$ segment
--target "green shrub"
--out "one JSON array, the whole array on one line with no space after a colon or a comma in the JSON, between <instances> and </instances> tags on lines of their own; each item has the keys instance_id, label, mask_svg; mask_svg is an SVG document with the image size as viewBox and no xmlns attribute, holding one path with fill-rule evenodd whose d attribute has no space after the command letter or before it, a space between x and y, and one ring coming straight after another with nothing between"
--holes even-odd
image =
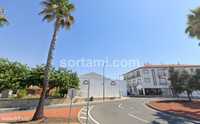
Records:
<instances>
[{"instance_id":1,"label":"green shrub","mask_svg":"<svg viewBox=\"0 0 200 124\"><path fill-rule=\"evenodd\" d=\"M58 90L54 90L56 91L53 91L52 96L55 97L60 97L60 94Z\"/></svg>"},{"instance_id":2,"label":"green shrub","mask_svg":"<svg viewBox=\"0 0 200 124\"><path fill-rule=\"evenodd\" d=\"M26 97L28 93L26 89L20 89L17 94L17 98L22 98Z\"/></svg>"}]
</instances>

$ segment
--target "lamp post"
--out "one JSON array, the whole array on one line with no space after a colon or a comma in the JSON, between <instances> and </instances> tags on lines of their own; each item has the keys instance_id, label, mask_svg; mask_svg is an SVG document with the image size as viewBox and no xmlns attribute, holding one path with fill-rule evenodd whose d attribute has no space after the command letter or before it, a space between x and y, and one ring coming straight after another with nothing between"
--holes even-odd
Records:
<instances>
[{"instance_id":1,"label":"lamp post","mask_svg":"<svg viewBox=\"0 0 200 124\"><path fill-rule=\"evenodd\" d=\"M105 69L106 63L104 63L103 68L103 103L105 100Z\"/></svg>"},{"instance_id":2,"label":"lamp post","mask_svg":"<svg viewBox=\"0 0 200 124\"><path fill-rule=\"evenodd\" d=\"M113 91L113 86L115 90L116 83L115 81L111 81L111 84L110 84L112 87L112 96L115 96L115 91L114 89Z\"/></svg>"},{"instance_id":3,"label":"lamp post","mask_svg":"<svg viewBox=\"0 0 200 124\"><path fill-rule=\"evenodd\" d=\"M86 124L88 124L88 118L89 108L90 94L90 81L89 80L85 80L84 79L83 84L88 86L88 92L87 96L88 94L87 103L87 115Z\"/></svg>"}]
</instances>

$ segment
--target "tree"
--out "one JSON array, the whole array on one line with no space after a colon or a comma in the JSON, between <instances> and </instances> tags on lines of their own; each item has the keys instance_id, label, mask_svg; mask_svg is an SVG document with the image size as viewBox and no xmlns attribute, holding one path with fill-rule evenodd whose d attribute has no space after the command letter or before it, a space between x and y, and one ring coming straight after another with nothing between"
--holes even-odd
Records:
<instances>
[{"instance_id":1,"label":"tree","mask_svg":"<svg viewBox=\"0 0 200 124\"><path fill-rule=\"evenodd\" d=\"M200 7L198 8L197 8L193 10L191 10L191 14L188 15L188 18L187 27L185 31L190 37L199 39L200 41Z\"/></svg>"},{"instance_id":2,"label":"tree","mask_svg":"<svg viewBox=\"0 0 200 124\"><path fill-rule=\"evenodd\" d=\"M187 73L189 72L185 70L181 71L176 70L176 72L172 67L169 72L171 73L169 73L170 77L169 75L169 79L171 82L171 86L175 93L178 94L186 92L187 94L188 99L191 103L192 99L192 96L191 98L193 91L200 90L200 70L198 70L198 68L194 74Z\"/></svg>"},{"instance_id":3,"label":"tree","mask_svg":"<svg viewBox=\"0 0 200 124\"><path fill-rule=\"evenodd\" d=\"M190 87L194 90L200 90L200 69L196 69L196 70L195 74L192 75L192 79L190 83Z\"/></svg>"},{"instance_id":4,"label":"tree","mask_svg":"<svg viewBox=\"0 0 200 124\"><path fill-rule=\"evenodd\" d=\"M50 95L49 94L49 91L55 88L57 88L59 91L61 97L64 97L66 95L69 88L74 88L78 89L79 87L79 79L76 73L72 73L74 72L68 70L64 68L54 69L56 68L51 68L49 74L49 87L47 91L46 96ZM39 65L34 68L32 68L23 85L26 85L24 86L28 87L32 85L42 87L42 82L44 79L44 74L45 66L43 65Z\"/></svg>"},{"instance_id":5,"label":"tree","mask_svg":"<svg viewBox=\"0 0 200 124\"><path fill-rule=\"evenodd\" d=\"M173 96L177 96L179 91L177 90L179 89L177 85L179 73L177 70L176 72L172 66L170 69L169 67L169 79L167 79L171 81L171 87Z\"/></svg>"},{"instance_id":6,"label":"tree","mask_svg":"<svg viewBox=\"0 0 200 124\"><path fill-rule=\"evenodd\" d=\"M0 90L13 90L15 93L18 89L22 89L24 88L23 85L20 85L22 81L23 82L26 78L26 77L28 74L30 70L29 69L27 66L18 62L12 62L7 59L0 59Z\"/></svg>"},{"instance_id":7,"label":"tree","mask_svg":"<svg viewBox=\"0 0 200 124\"><path fill-rule=\"evenodd\" d=\"M31 86L35 86L42 87L42 83L44 79L44 65L38 65L34 68L31 68L30 71L26 76L25 80L23 82L22 81L20 85L27 88Z\"/></svg>"},{"instance_id":8,"label":"tree","mask_svg":"<svg viewBox=\"0 0 200 124\"><path fill-rule=\"evenodd\" d=\"M191 103L192 99L191 96L193 91L195 90L192 84L193 84L194 80L193 82L192 74L191 76L186 70L183 70L180 75L179 77L178 84L178 90L180 93L185 92L187 93L188 99Z\"/></svg>"},{"instance_id":9,"label":"tree","mask_svg":"<svg viewBox=\"0 0 200 124\"><path fill-rule=\"evenodd\" d=\"M42 2L42 4L44 7L44 9L39 14L43 16L43 20L45 20L48 22L54 22L54 30L48 54L47 61L45 68L44 75L43 88L41 96L35 113L32 120L37 120L43 118L44 109L44 105L46 93L48 89L49 70L52 64L53 54L55 48L57 37L57 35L60 29L63 28L69 29L72 25L74 21L74 17L70 14L74 11L75 8L74 5L69 2L69 0L46 0Z\"/></svg>"},{"instance_id":10,"label":"tree","mask_svg":"<svg viewBox=\"0 0 200 124\"><path fill-rule=\"evenodd\" d=\"M8 24L8 21L4 14L4 11L1 7L0 9L0 27L2 27Z\"/></svg>"},{"instance_id":11,"label":"tree","mask_svg":"<svg viewBox=\"0 0 200 124\"><path fill-rule=\"evenodd\" d=\"M67 70L64 68L59 68L58 73L60 78L59 78L58 82L59 86L58 85L59 89L59 92L60 96L64 97L68 92L68 89L73 88L78 89L79 87L79 79L77 75L77 74Z\"/></svg>"}]
</instances>

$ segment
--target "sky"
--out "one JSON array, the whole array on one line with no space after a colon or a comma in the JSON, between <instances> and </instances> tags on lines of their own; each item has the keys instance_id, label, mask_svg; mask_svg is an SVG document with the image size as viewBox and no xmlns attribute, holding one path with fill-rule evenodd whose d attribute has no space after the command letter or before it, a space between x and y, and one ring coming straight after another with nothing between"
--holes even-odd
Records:
<instances>
[{"instance_id":1,"label":"sky","mask_svg":"<svg viewBox=\"0 0 200 124\"><path fill-rule=\"evenodd\" d=\"M54 66L59 67L62 60L96 59L123 60L138 60L141 66L145 63L156 64L174 64L178 63L183 64L199 64L200 60L200 48L198 45L198 40L189 38L185 33L185 30L187 22L187 16L193 8L200 6L200 1L196 0L122 0L70 0L76 6L76 10L72 13L76 21L71 29L67 31L63 29L59 34L53 64ZM48 49L53 30L53 23L42 22L42 17L37 14L43 9L40 4L41 0L21 0L17 1L9 0L0 0L0 7L4 8L10 24L6 27L0 28L0 58L7 58L13 61L18 61L33 67L36 65L45 63L46 61ZM117 79L123 74L128 71L135 68L135 66L121 67L111 67L105 66L105 75L110 78ZM89 72L96 72L102 74L103 67L70 67L66 66L70 69L81 74Z\"/></svg>"}]
</instances>

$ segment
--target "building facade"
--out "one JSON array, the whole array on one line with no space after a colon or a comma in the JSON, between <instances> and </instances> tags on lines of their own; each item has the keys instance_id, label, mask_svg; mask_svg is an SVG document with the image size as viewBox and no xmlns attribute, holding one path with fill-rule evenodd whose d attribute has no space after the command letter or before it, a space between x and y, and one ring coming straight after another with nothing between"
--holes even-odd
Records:
<instances>
[{"instance_id":1,"label":"building facade","mask_svg":"<svg viewBox=\"0 0 200 124\"><path fill-rule=\"evenodd\" d=\"M103 97L103 81L104 79L105 89L105 97L116 97L127 96L127 92L126 81L122 80L112 80L108 78L102 76L102 75L93 72L91 73L84 74L79 76L80 82L80 89L79 96L82 97L87 97L88 93L88 85L86 85L83 83L85 80L89 80L90 82L90 97L94 97L96 98Z\"/></svg>"},{"instance_id":2,"label":"building facade","mask_svg":"<svg viewBox=\"0 0 200 124\"><path fill-rule=\"evenodd\" d=\"M186 70L190 73L194 73L196 69L200 69L200 65L183 65L179 64L175 65L151 65L149 64L135 69L125 74L124 75L124 80L128 81L127 82L127 86L128 94L131 95L153 95L170 96L172 95L171 86L171 82L168 80L169 76L169 68L172 67L176 70ZM199 92L195 92L194 95L199 95Z\"/></svg>"}]
</instances>

